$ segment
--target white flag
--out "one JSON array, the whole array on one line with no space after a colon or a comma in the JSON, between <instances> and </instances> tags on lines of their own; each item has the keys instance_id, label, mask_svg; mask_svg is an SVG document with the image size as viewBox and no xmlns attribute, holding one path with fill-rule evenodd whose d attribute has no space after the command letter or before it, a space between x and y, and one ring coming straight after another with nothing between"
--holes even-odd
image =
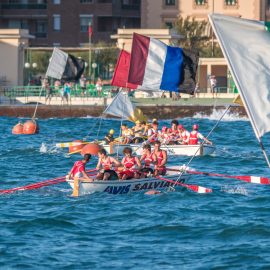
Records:
<instances>
[{"instance_id":1,"label":"white flag","mask_svg":"<svg viewBox=\"0 0 270 270\"><path fill-rule=\"evenodd\" d=\"M239 91L242 100L246 109L256 135L258 139L266 133L270 131L270 34L267 30L263 22L243 19L239 18L226 16L218 14L211 14L209 18L216 36L219 42L225 57L227 61L234 80Z\"/></svg>"}]
</instances>

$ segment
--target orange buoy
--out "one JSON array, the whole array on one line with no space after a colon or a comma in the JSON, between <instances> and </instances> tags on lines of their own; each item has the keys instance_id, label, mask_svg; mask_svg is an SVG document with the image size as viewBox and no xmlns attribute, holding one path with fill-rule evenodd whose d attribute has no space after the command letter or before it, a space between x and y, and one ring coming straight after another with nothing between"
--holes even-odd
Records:
<instances>
[{"instance_id":1,"label":"orange buoy","mask_svg":"<svg viewBox=\"0 0 270 270\"><path fill-rule=\"evenodd\" d=\"M34 120L29 120L25 122L23 126L23 134L31 135L33 134L37 134L39 132L39 128L37 122Z\"/></svg>"},{"instance_id":2,"label":"orange buoy","mask_svg":"<svg viewBox=\"0 0 270 270\"><path fill-rule=\"evenodd\" d=\"M23 125L20 121L19 123L15 125L12 129L12 134L17 134L15 135L22 134L23 134Z\"/></svg>"},{"instance_id":3,"label":"orange buoy","mask_svg":"<svg viewBox=\"0 0 270 270\"><path fill-rule=\"evenodd\" d=\"M81 156L82 155L86 154L97 155L99 150L100 150L100 146L98 144L94 143L90 143L86 145L82 148L81 152Z\"/></svg>"},{"instance_id":4,"label":"orange buoy","mask_svg":"<svg viewBox=\"0 0 270 270\"><path fill-rule=\"evenodd\" d=\"M69 153L72 153L81 150L83 147L84 146L82 141L80 140L76 140L71 143L75 143L77 144L73 146L69 146Z\"/></svg>"}]
</instances>

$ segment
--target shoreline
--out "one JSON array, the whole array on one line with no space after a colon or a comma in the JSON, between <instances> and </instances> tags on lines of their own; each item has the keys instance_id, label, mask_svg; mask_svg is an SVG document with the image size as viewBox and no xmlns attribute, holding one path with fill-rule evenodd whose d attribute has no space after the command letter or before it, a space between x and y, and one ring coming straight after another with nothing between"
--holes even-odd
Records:
<instances>
[{"instance_id":1,"label":"shoreline","mask_svg":"<svg viewBox=\"0 0 270 270\"><path fill-rule=\"evenodd\" d=\"M136 107L141 109L145 115L149 118L168 119L188 117L193 117L194 115L199 113L203 115L208 116L212 114L214 110L222 110L226 109L226 105L211 106L207 105L169 105L141 104ZM73 105L39 105L36 114L36 118L49 118L56 117L60 118L73 117L97 117L101 116L106 107L105 106ZM0 116L13 117L26 117L31 118L33 115L35 109L35 105L0 105ZM240 116L247 116L246 112L244 107L232 105L228 113L232 113L237 114Z\"/></svg>"}]
</instances>

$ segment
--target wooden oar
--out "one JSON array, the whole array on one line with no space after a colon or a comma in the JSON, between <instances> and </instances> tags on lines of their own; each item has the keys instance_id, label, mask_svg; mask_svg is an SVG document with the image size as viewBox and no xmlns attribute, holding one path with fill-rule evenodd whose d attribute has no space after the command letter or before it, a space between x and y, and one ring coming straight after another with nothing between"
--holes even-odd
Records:
<instances>
[{"instance_id":1,"label":"wooden oar","mask_svg":"<svg viewBox=\"0 0 270 270\"><path fill-rule=\"evenodd\" d=\"M177 182L173 180L167 179L163 177L159 176L157 176L155 177L161 180L169 183L173 183L174 185L178 185L184 187L193 191L197 193L211 193L212 191L212 189L203 187L198 185L194 185L186 184L179 182L180 181Z\"/></svg>"},{"instance_id":2,"label":"wooden oar","mask_svg":"<svg viewBox=\"0 0 270 270\"><path fill-rule=\"evenodd\" d=\"M45 186L48 186L58 184L66 181L66 176L62 176L57 178L56 178L39 182L23 186L13 188L4 190L0 190L0 195L12 193L18 191L32 190L41 188ZM96 169L86 170L87 174L88 172L92 172L96 171Z\"/></svg>"},{"instance_id":3,"label":"wooden oar","mask_svg":"<svg viewBox=\"0 0 270 270\"><path fill-rule=\"evenodd\" d=\"M80 149L72 152L67 153L67 155L70 155L78 153L83 149Z\"/></svg>"},{"instance_id":4,"label":"wooden oar","mask_svg":"<svg viewBox=\"0 0 270 270\"><path fill-rule=\"evenodd\" d=\"M215 173L211 173L199 171L195 171L187 170L186 172L190 174L198 175L211 176L215 177L228 178L244 181L249 183L253 183L266 185L270 185L270 178L263 177L257 176L236 176L224 174ZM180 172L180 170L167 168L167 170Z\"/></svg>"},{"instance_id":5,"label":"wooden oar","mask_svg":"<svg viewBox=\"0 0 270 270\"><path fill-rule=\"evenodd\" d=\"M83 144L87 144L91 142L87 142L83 141L84 142L70 142L60 143L56 143L56 147L59 148L65 148L67 147L78 146Z\"/></svg>"}]
</instances>

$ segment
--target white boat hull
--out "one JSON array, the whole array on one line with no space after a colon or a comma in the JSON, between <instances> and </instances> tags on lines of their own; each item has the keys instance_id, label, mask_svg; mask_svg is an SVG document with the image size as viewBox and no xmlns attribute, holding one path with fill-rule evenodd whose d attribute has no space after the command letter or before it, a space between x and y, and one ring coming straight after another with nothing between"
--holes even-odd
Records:
<instances>
[{"instance_id":1,"label":"white boat hull","mask_svg":"<svg viewBox=\"0 0 270 270\"><path fill-rule=\"evenodd\" d=\"M201 156L210 155L215 151L216 147L212 145L202 145L204 146L198 145L168 145L164 146L164 145L160 147L162 148L160 149L167 150L168 155L175 156L175 155L192 156L196 155L197 156ZM131 147L134 152L138 155L142 155L142 145L140 144L127 144L123 145L119 144L114 144L116 145L102 145L103 148L110 154L116 154L117 152L122 155L124 147Z\"/></svg>"},{"instance_id":2,"label":"white boat hull","mask_svg":"<svg viewBox=\"0 0 270 270\"><path fill-rule=\"evenodd\" d=\"M79 196L90 194L97 192L101 192L116 195L123 194L127 194L135 192L141 192L141 191L145 192L152 189L159 190L166 189L169 187L174 185L174 183L164 181L154 177L149 178L137 179L126 180L100 181L99 180L92 182L79 182ZM164 176L166 179L173 180L177 180L181 173L175 173L169 172L168 175ZM186 181L190 178L190 174L182 174L180 178L179 182L182 183ZM74 189L74 180L67 180L68 184ZM180 188L177 184L174 188Z\"/></svg>"}]
</instances>

